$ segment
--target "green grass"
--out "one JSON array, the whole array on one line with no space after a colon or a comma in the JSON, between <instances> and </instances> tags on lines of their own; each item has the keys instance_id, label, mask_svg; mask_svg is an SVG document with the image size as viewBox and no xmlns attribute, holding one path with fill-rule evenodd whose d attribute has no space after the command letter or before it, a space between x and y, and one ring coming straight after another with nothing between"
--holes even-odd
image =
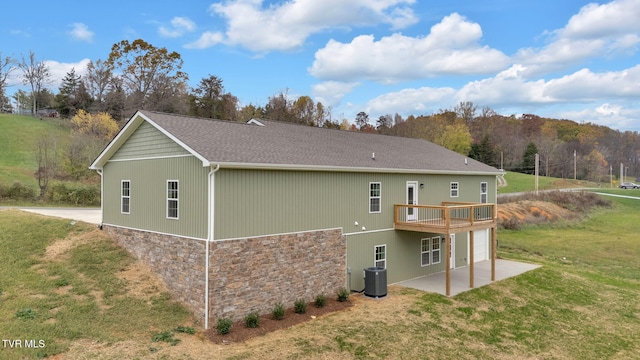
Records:
<instances>
[{"instance_id":1,"label":"green grass","mask_svg":"<svg viewBox=\"0 0 640 360\"><path fill-rule=\"evenodd\" d=\"M499 231L499 257L540 264L538 269L451 297L391 286L388 297L378 301L363 299L349 312L299 326L287 337L279 337L258 347L249 345L238 346L225 353L238 359L249 359L262 351L279 358L410 359L636 359L640 357L640 301L640 245L638 241L640 201L612 198L613 207L594 211L583 222L561 223L550 225L525 227L520 231ZM287 351L279 350L280 344L287 344Z\"/></svg>"},{"instance_id":2,"label":"green grass","mask_svg":"<svg viewBox=\"0 0 640 360\"><path fill-rule=\"evenodd\" d=\"M62 145L69 141L71 134L71 129L59 125L59 120L44 119L42 120L33 117L9 114L0 114L0 184L11 185L14 181L18 181L31 187L37 188L37 184L33 174L37 168L37 162L35 158L35 148L37 139L43 135L53 135Z\"/></svg>"},{"instance_id":3,"label":"green grass","mask_svg":"<svg viewBox=\"0 0 640 360\"><path fill-rule=\"evenodd\" d=\"M125 289L126 282L115 275L134 261L126 252L104 237L96 238L69 250L62 256L48 260L44 257L47 247L59 239L81 235L94 230L91 226L81 223L71 225L70 221L43 217L16 211L0 211L0 326L0 333L3 339L28 339L43 340L46 346L38 349L14 349L0 348L0 358L5 359L33 358L58 354L67 350L72 341L85 338L108 343L134 338L148 338L152 331L170 329L190 321L191 315L185 308L171 301L169 294L158 294L149 301L128 295Z\"/></svg>"},{"instance_id":4,"label":"green grass","mask_svg":"<svg viewBox=\"0 0 640 360\"><path fill-rule=\"evenodd\" d=\"M498 189L498 194L507 193L531 191L535 191L535 176L531 175L514 172L506 172L505 177L508 186ZM538 190L546 190L573 187L605 187L605 184L601 184L587 181L539 176L538 179Z\"/></svg>"},{"instance_id":5,"label":"green grass","mask_svg":"<svg viewBox=\"0 0 640 360\"><path fill-rule=\"evenodd\" d=\"M271 358L412 359L422 358L437 359L636 359L640 353L637 336L640 332L640 245L638 241L640 200L610 198L613 207L597 210L581 221L525 227L518 231L499 231L499 257L541 264L538 269L451 297L393 286L389 287L389 295L381 300L359 299L350 310L319 318L247 343L205 347L201 351L221 358L250 359L262 356ZM190 319L185 310L165 296L158 296L148 303L128 295L116 273L133 260L106 240L91 241L77 247L56 261L43 259L46 247L58 238L83 234L91 229L82 225L5 210L0 215L0 307L0 333L5 338L43 339L47 345L44 349L0 350L0 358L31 358L64 352L74 340L85 339L115 346L125 340L135 341L139 349L150 349L143 358L173 358L165 352L175 347L185 359L198 357L187 352L191 343L162 343L178 338L177 327ZM100 358L123 358L123 354L104 355L96 351L90 354Z\"/></svg>"}]
</instances>

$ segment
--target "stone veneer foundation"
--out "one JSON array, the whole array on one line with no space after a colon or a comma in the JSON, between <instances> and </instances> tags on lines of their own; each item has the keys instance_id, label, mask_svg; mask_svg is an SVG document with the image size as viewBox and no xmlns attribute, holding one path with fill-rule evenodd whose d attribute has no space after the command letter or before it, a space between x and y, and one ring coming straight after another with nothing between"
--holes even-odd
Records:
<instances>
[{"instance_id":1,"label":"stone veneer foundation","mask_svg":"<svg viewBox=\"0 0 640 360\"><path fill-rule=\"evenodd\" d=\"M209 324L221 317L228 317L237 320L254 310L262 314L271 312L275 304L279 302L290 308L297 299L303 299L310 303L318 295L335 296L337 290L346 285L346 238L340 229L332 229L237 239L212 241L210 245L209 282ZM183 303L200 319L205 319L205 293L206 241L105 225L104 229L121 245L136 257L150 266L165 283L175 299Z\"/></svg>"}]
</instances>

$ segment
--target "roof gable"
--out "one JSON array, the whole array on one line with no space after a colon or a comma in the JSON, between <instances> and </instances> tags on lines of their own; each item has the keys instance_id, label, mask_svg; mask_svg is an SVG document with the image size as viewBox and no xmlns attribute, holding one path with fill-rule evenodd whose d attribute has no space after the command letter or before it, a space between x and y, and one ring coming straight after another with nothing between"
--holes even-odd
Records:
<instances>
[{"instance_id":1,"label":"roof gable","mask_svg":"<svg viewBox=\"0 0 640 360\"><path fill-rule=\"evenodd\" d=\"M138 111L129 120L125 125L98 156L90 166L89 168L95 170L101 169L109 160L124 160L127 158L142 158L150 156L167 155L183 155L190 154L200 159L203 163L207 161L187 145L183 143L152 120L140 111ZM140 141L139 137L145 137L137 132L141 127L143 132L155 135L156 139L154 146L150 146L146 143L146 149L139 146L137 150L132 149L140 142L144 142L144 140ZM158 148L162 149L158 153ZM160 133L153 134L156 131Z\"/></svg>"}]
</instances>

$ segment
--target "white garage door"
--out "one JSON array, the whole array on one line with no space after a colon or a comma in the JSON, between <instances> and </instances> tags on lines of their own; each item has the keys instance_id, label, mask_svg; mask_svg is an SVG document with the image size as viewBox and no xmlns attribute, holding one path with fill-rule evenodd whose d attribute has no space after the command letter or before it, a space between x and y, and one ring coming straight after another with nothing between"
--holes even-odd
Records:
<instances>
[{"instance_id":1,"label":"white garage door","mask_svg":"<svg viewBox=\"0 0 640 360\"><path fill-rule=\"evenodd\" d=\"M480 230L474 232L474 262L482 261L489 259L489 242L488 229L486 230Z\"/></svg>"}]
</instances>

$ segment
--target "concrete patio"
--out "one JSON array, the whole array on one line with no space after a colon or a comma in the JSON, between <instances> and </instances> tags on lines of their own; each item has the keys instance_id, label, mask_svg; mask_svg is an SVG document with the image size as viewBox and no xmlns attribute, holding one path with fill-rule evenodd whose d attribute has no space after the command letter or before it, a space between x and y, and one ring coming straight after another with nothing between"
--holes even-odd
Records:
<instances>
[{"instance_id":1,"label":"concrete patio","mask_svg":"<svg viewBox=\"0 0 640 360\"><path fill-rule=\"evenodd\" d=\"M445 272L434 274L416 278L396 283L396 285L412 288L428 292L432 292L446 295L445 288ZM501 259L496 259L496 281L516 276L539 267L540 265L519 262ZM455 296L459 293L473 289L469 287L469 267L452 269L450 273L451 285L451 296ZM474 270L474 282L475 288L490 284L491 282L491 261L488 260L475 263Z\"/></svg>"}]
</instances>

